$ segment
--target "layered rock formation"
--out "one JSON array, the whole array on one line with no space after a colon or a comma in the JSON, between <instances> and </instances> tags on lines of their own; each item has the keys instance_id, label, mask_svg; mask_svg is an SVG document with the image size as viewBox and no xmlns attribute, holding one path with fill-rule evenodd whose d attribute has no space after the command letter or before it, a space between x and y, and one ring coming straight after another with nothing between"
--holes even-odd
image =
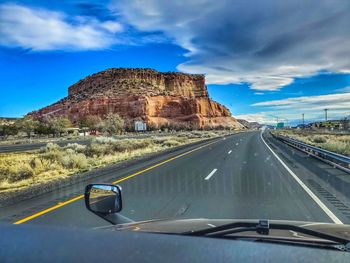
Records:
<instances>
[{"instance_id":1,"label":"layered rock formation","mask_svg":"<svg viewBox=\"0 0 350 263\"><path fill-rule=\"evenodd\" d=\"M261 126L262 125L257 122L249 122L243 119L237 119L237 121L241 124L242 124L243 127L249 129L257 129L261 127Z\"/></svg>"},{"instance_id":2,"label":"layered rock formation","mask_svg":"<svg viewBox=\"0 0 350 263\"><path fill-rule=\"evenodd\" d=\"M47 107L31 113L30 114L38 118L54 116L66 116L75 123L85 116L90 115L96 115L103 118L110 113L117 113L123 117L129 124L136 120L145 120L150 126L159 127L163 125L190 125L195 128L199 128L221 126L240 127L240 124L231 115L228 109L222 105L209 99L204 75L197 75L171 72L167 73L162 73L152 69L137 69L113 68L89 76L69 87L67 97Z\"/></svg>"}]
</instances>

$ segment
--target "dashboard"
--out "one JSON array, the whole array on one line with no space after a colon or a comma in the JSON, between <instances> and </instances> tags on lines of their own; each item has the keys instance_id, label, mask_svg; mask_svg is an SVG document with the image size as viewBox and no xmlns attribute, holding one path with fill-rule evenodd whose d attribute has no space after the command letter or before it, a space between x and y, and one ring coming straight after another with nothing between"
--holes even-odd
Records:
<instances>
[{"instance_id":1,"label":"dashboard","mask_svg":"<svg viewBox=\"0 0 350 263\"><path fill-rule=\"evenodd\" d=\"M319 262L350 262L350 253L346 252L299 246L246 241L175 235L139 232L135 231L116 231L93 229L88 230L73 228L59 228L25 225L4 225L0 226L0 262L57 262L202 262Z\"/></svg>"}]
</instances>

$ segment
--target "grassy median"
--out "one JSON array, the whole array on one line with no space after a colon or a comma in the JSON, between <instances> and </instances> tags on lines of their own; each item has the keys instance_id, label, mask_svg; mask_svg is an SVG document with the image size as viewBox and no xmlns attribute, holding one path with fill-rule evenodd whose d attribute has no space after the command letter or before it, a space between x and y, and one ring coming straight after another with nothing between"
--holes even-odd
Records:
<instances>
[{"instance_id":1,"label":"grassy median","mask_svg":"<svg viewBox=\"0 0 350 263\"><path fill-rule=\"evenodd\" d=\"M316 131L300 130L274 130L273 133L282 135L290 137L308 144L328 150L337 153L345 155L350 156L350 135L342 134L329 134L321 133Z\"/></svg>"},{"instance_id":2,"label":"grassy median","mask_svg":"<svg viewBox=\"0 0 350 263\"><path fill-rule=\"evenodd\" d=\"M0 194L6 192L13 191L59 179L66 178L75 174L90 170L110 164L131 159L137 157L174 147L191 143L228 134L228 131L203 131L199 132L187 132L171 136L157 137L152 137L144 139L115 139L111 137L99 137L94 139L91 144L87 146L74 143L63 147L53 143L48 143L47 146L37 151L29 152L0 154Z\"/></svg>"}]
</instances>

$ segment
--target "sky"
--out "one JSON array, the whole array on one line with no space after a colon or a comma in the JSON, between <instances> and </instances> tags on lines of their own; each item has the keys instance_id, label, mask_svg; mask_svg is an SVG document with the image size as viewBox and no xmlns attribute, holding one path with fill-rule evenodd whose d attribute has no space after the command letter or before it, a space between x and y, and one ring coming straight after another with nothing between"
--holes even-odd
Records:
<instances>
[{"instance_id":1,"label":"sky","mask_svg":"<svg viewBox=\"0 0 350 263\"><path fill-rule=\"evenodd\" d=\"M286 0L282 1L266 0L255 1L251 0L179 0L175 1L145 0L89 1L80 0L41 1L26 0L22 1L0 1L0 117L19 117L55 102L67 95L68 87L88 75L112 67L145 67L165 71L176 71L205 74L210 97L229 108L234 117L265 123L274 123L277 119L294 124L300 123L303 112L307 123L324 119L324 108L329 109L328 116L332 119L344 118L350 115L350 6L350 2L346 0Z\"/></svg>"}]
</instances>

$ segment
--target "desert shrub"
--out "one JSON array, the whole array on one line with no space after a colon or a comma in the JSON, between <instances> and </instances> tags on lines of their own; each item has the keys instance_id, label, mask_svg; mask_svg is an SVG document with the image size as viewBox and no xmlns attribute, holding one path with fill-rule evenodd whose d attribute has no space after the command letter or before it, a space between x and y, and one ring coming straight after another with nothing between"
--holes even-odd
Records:
<instances>
[{"instance_id":1,"label":"desert shrub","mask_svg":"<svg viewBox=\"0 0 350 263\"><path fill-rule=\"evenodd\" d=\"M152 140L154 144L159 144L157 145L162 144L167 140L167 138L161 137L153 137Z\"/></svg>"},{"instance_id":2,"label":"desert shrub","mask_svg":"<svg viewBox=\"0 0 350 263\"><path fill-rule=\"evenodd\" d=\"M172 147L180 145L180 142L172 139L170 139L166 141L162 144L167 147Z\"/></svg>"},{"instance_id":3,"label":"desert shrub","mask_svg":"<svg viewBox=\"0 0 350 263\"><path fill-rule=\"evenodd\" d=\"M47 143L46 147L45 147L42 149L46 152L54 151L58 151L62 148L60 146L54 143Z\"/></svg>"},{"instance_id":4,"label":"desert shrub","mask_svg":"<svg viewBox=\"0 0 350 263\"><path fill-rule=\"evenodd\" d=\"M71 169L75 169L75 168L79 169L83 169L87 167L88 166L88 162L86 156L82 153L75 153L73 150L69 149L72 151L67 151L67 154L64 155L60 157L59 161L62 165L64 168Z\"/></svg>"},{"instance_id":5,"label":"desert shrub","mask_svg":"<svg viewBox=\"0 0 350 263\"><path fill-rule=\"evenodd\" d=\"M325 138L321 136L314 136L312 140L314 143L325 143L327 141L326 138Z\"/></svg>"},{"instance_id":6,"label":"desert shrub","mask_svg":"<svg viewBox=\"0 0 350 263\"><path fill-rule=\"evenodd\" d=\"M327 150L341 154L350 156L350 144L344 143L345 142L335 141L328 141L328 142L323 144L322 147L323 148Z\"/></svg>"},{"instance_id":7,"label":"desert shrub","mask_svg":"<svg viewBox=\"0 0 350 263\"><path fill-rule=\"evenodd\" d=\"M119 152L130 151L145 148L151 146L153 143L154 142L150 139L127 139L123 140L120 140L112 144L113 150L115 152Z\"/></svg>"},{"instance_id":8,"label":"desert shrub","mask_svg":"<svg viewBox=\"0 0 350 263\"><path fill-rule=\"evenodd\" d=\"M216 136L216 133L212 132L206 132L202 134L201 138L211 138Z\"/></svg>"},{"instance_id":9,"label":"desert shrub","mask_svg":"<svg viewBox=\"0 0 350 263\"><path fill-rule=\"evenodd\" d=\"M33 169L34 173L35 174L39 174L43 172L44 170L45 172L45 165L44 165L42 160L39 158L36 157L31 160L30 160L29 164L32 169Z\"/></svg>"},{"instance_id":10,"label":"desert shrub","mask_svg":"<svg viewBox=\"0 0 350 263\"><path fill-rule=\"evenodd\" d=\"M341 136L339 139L339 141L341 141L345 143L349 144L349 148L350 146L350 136Z\"/></svg>"},{"instance_id":11,"label":"desert shrub","mask_svg":"<svg viewBox=\"0 0 350 263\"><path fill-rule=\"evenodd\" d=\"M72 164L73 168L85 169L88 165L88 163L87 159L85 155L81 153L76 154L71 157L72 160Z\"/></svg>"},{"instance_id":12,"label":"desert shrub","mask_svg":"<svg viewBox=\"0 0 350 263\"><path fill-rule=\"evenodd\" d=\"M184 143L189 140L188 139L187 137L186 137L176 137L173 139L180 143Z\"/></svg>"},{"instance_id":13,"label":"desert shrub","mask_svg":"<svg viewBox=\"0 0 350 263\"><path fill-rule=\"evenodd\" d=\"M51 151L47 151L41 154L41 158L42 158L46 160L55 161L62 157L64 154L64 152L60 150L53 150Z\"/></svg>"},{"instance_id":14,"label":"desert shrub","mask_svg":"<svg viewBox=\"0 0 350 263\"><path fill-rule=\"evenodd\" d=\"M86 149L86 147L87 146L76 143L70 143L63 148L65 149L71 149L78 153L84 153Z\"/></svg>"},{"instance_id":15,"label":"desert shrub","mask_svg":"<svg viewBox=\"0 0 350 263\"><path fill-rule=\"evenodd\" d=\"M201 136L202 133L198 131L195 131L187 133L184 137L186 137L190 139L194 139L201 138L202 134Z\"/></svg>"},{"instance_id":16,"label":"desert shrub","mask_svg":"<svg viewBox=\"0 0 350 263\"><path fill-rule=\"evenodd\" d=\"M102 136L100 137L98 137L94 139L94 143L95 142L99 144L107 144L116 143L118 140L112 137L108 137Z\"/></svg>"},{"instance_id":17,"label":"desert shrub","mask_svg":"<svg viewBox=\"0 0 350 263\"><path fill-rule=\"evenodd\" d=\"M202 136L202 132L198 131L194 131L190 133L192 136L195 136L199 138Z\"/></svg>"},{"instance_id":18,"label":"desert shrub","mask_svg":"<svg viewBox=\"0 0 350 263\"><path fill-rule=\"evenodd\" d=\"M189 132L184 132L179 134L178 133L177 137L190 137L191 135L191 133Z\"/></svg>"},{"instance_id":19,"label":"desert shrub","mask_svg":"<svg viewBox=\"0 0 350 263\"><path fill-rule=\"evenodd\" d=\"M2 179L6 179L11 183L27 179L33 177L34 173L33 169L32 169L28 163L19 163L15 164L14 166L14 164L7 167L2 167L0 170L1 170L1 174L5 177Z\"/></svg>"},{"instance_id":20,"label":"desert shrub","mask_svg":"<svg viewBox=\"0 0 350 263\"><path fill-rule=\"evenodd\" d=\"M132 139L118 140L111 138L113 139L102 139L97 142L93 143L88 147L86 149L86 153L89 157L90 156L96 155L101 156L109 154L112 154L116 152L121 152L130 151L143 148L149 147L153 142L152 140L148 139L141 140L137 139Z\"/></svg>"},{"instance_id":21,"label":"desert shrub","mask_svg":"<svg viewBox=\"0 0 350 263\"><path fill-rule=\"evenodd\" d=\"M0 182L6 180L8 176L8 168L4 167L6 166L1 165L0 168Z\"/></svg>"},{"instance_id":22,"label":"desert shrub","mask_svg":"<svg viewBox=\"0 0 350 263\"><path fill-rule=\"evenodd\" d=\"M113 151L110 145L95 143L90 143L92 144L88 146L85 152L87 156L102 156L112 152Z\"/></svg>"}]
</instances>

